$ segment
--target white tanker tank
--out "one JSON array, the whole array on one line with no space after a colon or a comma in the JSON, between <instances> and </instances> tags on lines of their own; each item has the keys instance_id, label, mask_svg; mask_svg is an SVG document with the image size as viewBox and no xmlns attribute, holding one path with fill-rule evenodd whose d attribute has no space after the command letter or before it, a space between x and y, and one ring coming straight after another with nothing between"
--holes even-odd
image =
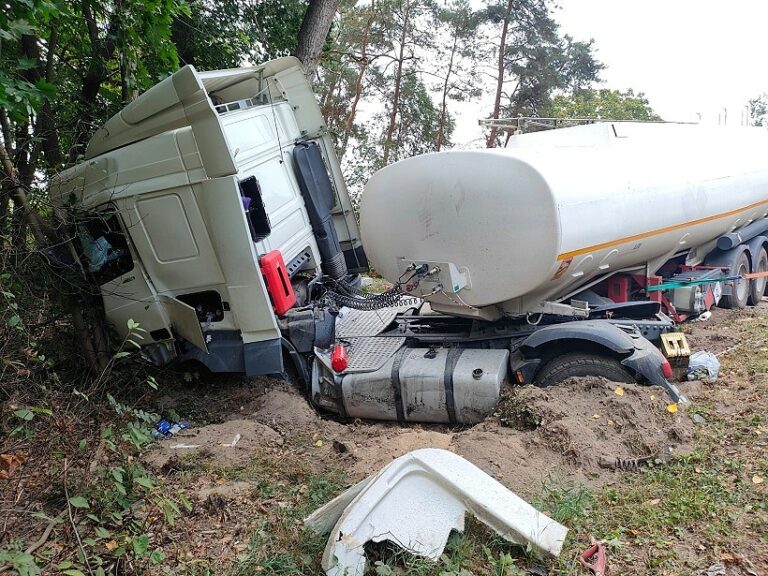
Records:
<instances>
[{"instance_id":1,"label":"white tanker tank","mask_svg":"<svg viewBox=\"0 0 768 576\"><path fill-rule=\"evenodd\" d=\"M366 185L362 198L361 223L364 245L375 269L391 282L411 279L415 265L432 272L406 288L414 295L427 297L433 309L456 315L490 319L559 310L557 303L597 280L618 271L635 269L651 274L673 256L686 253L687 264L700 264L719 236L741 228L768 214L768 130L753 128L729 128L679 124L605 123L513 136L506 148L434 153L403 160L378 171Z\"/></svg>"}]
</instances>

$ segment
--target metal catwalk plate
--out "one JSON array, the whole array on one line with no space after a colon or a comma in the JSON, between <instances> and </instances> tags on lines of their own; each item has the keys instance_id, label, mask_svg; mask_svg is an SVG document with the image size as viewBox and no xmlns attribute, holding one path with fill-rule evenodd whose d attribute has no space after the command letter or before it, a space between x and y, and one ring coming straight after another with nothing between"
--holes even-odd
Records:
<instances>
[{"instance_id":1,"label":"metal catwalk plate","mask_svg":"<svg viewBox=\"0 0 768 576\"><path fill-rule=\"evenodd\" d=\"M375 336L381 333L395 318L397 314L403 312L409 308L414 307L414 298L408 298L406 304L378 309L373 311L366 311L346 308L341 316L336 319L336 336L339 338L346 338L366 336Z\"/></svg>"},{"instance_id":2,"label":"metal catwalk plate","mask_svg":"<svg viewBox=\"0 0 768 576\"><path fill-rule=\"evenodd\" d=\"M367 336L363 337L348 337L344 339L348 342L347 350L348 356L348 366L345 372L368 372L377 370L390 358L396 353L405 342L405 338L393 337L386 337Z\"/></svg>"}]
</instances>

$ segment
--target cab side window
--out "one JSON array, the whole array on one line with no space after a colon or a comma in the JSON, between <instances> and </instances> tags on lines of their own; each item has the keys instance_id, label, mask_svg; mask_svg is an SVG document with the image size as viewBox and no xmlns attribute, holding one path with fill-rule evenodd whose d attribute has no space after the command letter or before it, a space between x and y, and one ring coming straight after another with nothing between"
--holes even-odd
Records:
<instances>
[{"instance_id":1,"label":"cab side window","mask_svg":"<svg viewBox=\"0 0 768 576\"><path fill-rule=\"evenodd\" d=\"M84 262L100 286L119 277L133 269L134 265L125 235L115 214L102 214L91 216L79 223L77 229L79 242Z\"/></svg>"}]
</instances>

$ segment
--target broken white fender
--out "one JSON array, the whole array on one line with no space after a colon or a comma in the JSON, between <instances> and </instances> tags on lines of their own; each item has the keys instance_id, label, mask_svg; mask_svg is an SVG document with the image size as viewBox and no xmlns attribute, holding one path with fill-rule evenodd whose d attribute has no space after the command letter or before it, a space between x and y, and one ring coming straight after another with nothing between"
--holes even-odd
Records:
<instances>
[{"instance_id":1,"label":"broken white fender","mask_svg":"<svg viewBox=\"0 0 768 576\"><path fill-rule=\"evenodd\" d=\"M318 532L324 532L335 522L323 555L322 565L328 576L364 576L366 561L363 548L366 542L392 541L413 554L438 560L452 530L463 531L466 512L472 514L508 541L522 545L529 543L539 550L555 556L559 555L568 529L541 513L477 467L455 454L441 449L423 449L411 452L395 460L374 475L359 483L308 517L304 524Z\"/></svg>"},{"instance_id":2,"label":"broken white fender","mask_svg":"<svg viewBox=\"0 0 768 576\"><path fill-rule=\"evenodd\" d=\"M359 482L348 489L306 518L304 521L305 526L318 534L330 533L347 507L377 476L372 475Z\"/></svg>"}]
</instances>

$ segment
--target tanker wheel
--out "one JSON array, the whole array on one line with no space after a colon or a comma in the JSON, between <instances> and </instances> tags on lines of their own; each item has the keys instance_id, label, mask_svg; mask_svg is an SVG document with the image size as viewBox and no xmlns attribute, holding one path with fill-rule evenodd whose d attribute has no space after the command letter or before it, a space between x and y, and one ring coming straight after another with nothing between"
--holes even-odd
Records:
<instances>
[{"instance_id":1,"label":"tanker wheel","mask_svg":"<svg viewBox=\"0 0 768 576\"><path fill-rule=\"evenodd\" d=\"M743 279L734 281L731 295L723 295L718 305L719 307L729 309L740 309L746 307L750 292L750 281ZM750 265L748 256L746 251L742 251L732 264L729 271L729 275L744 275L750 273Z\"/></svg>"},{"instance_id":2,"label":"tanker wheel","mask_svg":"<svg viewBox=\"0 0 768 576\"><path fill-rule=\"evenodd\" d=\"M768 284L768 277L760 277L750 281L748 304L752 306L755 306L759 304L766 289L766 284ZM755 273L764 273L768 271L768 254L764 248L761 247L755 260L755 264L752 271Z\"/></svg>"},{"instance_id":3,"label":"tanker wheel","mask_svg":"<svg viewBox=\"0 0 768 576\"><path fill-rule=\"evenodd\" d=\"M555 357L545 364L536 376L534 384L540 387L546 387L557 384L571 377L603 377L613 382L632 383L637 382L622 365L618 360L610 357L596 354L575 352Z\"/></svg>"}]
</instances>

